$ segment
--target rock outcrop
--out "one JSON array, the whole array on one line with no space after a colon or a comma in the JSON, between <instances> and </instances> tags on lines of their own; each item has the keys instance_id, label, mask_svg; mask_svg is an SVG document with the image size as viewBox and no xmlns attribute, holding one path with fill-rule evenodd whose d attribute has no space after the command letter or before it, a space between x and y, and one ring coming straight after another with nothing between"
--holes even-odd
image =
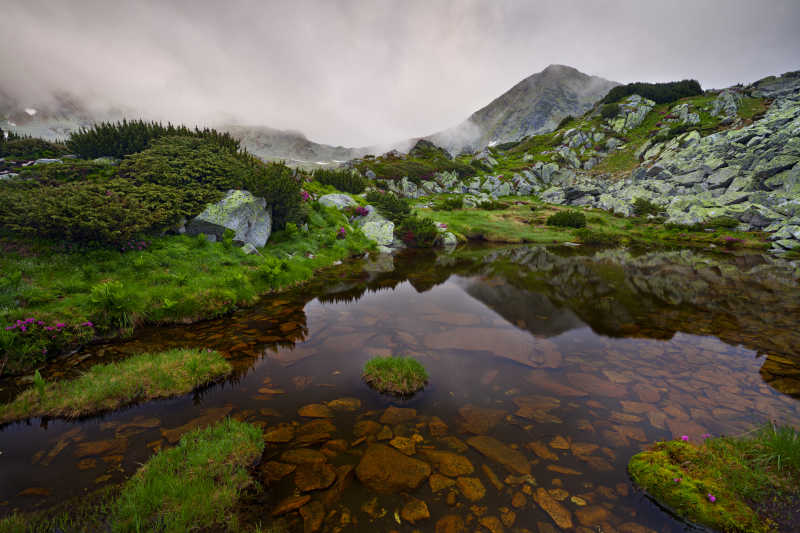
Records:
<instances>
[{"instance_id":1,"label":"rock outcrop","mask_svg":"<svg viewBox=\"0 0 800 533\"><path fill-rule=\"evenodd\" d=\"M234 242L241 245L249 244L255 247L263 247L267 242L271 233L272 223L271 208L267 206L265 199L256 197L246 190L229 190L219 202L207 206L204 211L191 220L186 224L185 231L187 235L205 234L211 240L221 240L226 230L234 231Z\"/></svg>"}]
</instances>

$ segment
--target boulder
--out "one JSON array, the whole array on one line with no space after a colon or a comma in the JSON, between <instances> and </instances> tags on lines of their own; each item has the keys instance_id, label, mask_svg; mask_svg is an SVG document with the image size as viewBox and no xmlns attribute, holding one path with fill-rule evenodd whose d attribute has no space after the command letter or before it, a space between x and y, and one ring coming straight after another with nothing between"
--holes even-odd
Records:
<instances>
[{"instance_id":1,"label":"boulder","mask_svg":"<svg viewBox=\"0 0 800 533\"><path fill-rule=\"evenodd\" d=\"M229 190L219 202L207 206L204 211L188 222L186 226L186 234L191 236L203 233L213 240L221 240L226 230L234 231L234 242L241 245L248 243L256 247L263 247L267 242L271 233L272 225L271 209L266 204L266 200L254 196L246 190Z\"/></svg>"},{"instance_id":2,"label":"boulder","mask_svg":"<svg viewBox=\"0 0 800 533\"><path fill-rule=\"evenodd\" d=\"M334 193L325 195L319 198L319 204L330 207L334 207L341 210L347 207L355 206L358 204L349 195L338 193Z\"/></svg>"},{"instance_id":3,"label":"boulder","mask_svg":"<svg viewBox=\"0 0 800 533\"><path fill-rule=\"evenodd\" d=\"M384 444L372 444L367 449L356 468L355 472L358 479L369 488L377 492L386 493L398 492L406 490L411 491L420 486L431 474L431 469L429 465L422 461L408 456Z\"/></svg>"},{"instance_id":4,"label":"boulder","mask_svg":"<svg viewBox=\"0 0 800 533\"><path fill-rule=\"evenodd\" d=\"M394 237L394 232L395 224L379 214L371 205L366 207L370 211L368 215L361 217L356 217L355 225L360 228L366 237L380 246L390 247Z\"/></svg>"}]
</instances>

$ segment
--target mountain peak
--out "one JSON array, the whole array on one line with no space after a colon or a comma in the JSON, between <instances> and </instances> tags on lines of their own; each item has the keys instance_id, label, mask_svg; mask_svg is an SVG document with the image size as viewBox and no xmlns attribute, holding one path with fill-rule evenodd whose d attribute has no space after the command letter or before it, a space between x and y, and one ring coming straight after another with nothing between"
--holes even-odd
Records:
<instances>
[{"instance_id":1,"label":"mountain peak","mask_svg":"<svg viewBox=\"0 0 800 533\"><path fill-rule=\"evenodd\" d=\"M582 115L619 83L583 73L573 67L552 63L540 72L532 74L484 107L472 114L467 121L452 129L433 135L428 139L456 154L465 149L476 150L493 143L501 143L515 141L527 136L552 131L564 117Z\"/></svg>"}]
</instances>

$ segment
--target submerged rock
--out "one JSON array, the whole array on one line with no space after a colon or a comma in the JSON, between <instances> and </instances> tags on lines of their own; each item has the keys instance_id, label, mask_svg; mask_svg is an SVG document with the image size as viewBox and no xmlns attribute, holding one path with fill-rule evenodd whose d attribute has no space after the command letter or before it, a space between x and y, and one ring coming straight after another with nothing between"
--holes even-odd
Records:
<instances>
[{"instance_id":1,"label":"submerged rock","mask_svg":"<svg viewBox=\"0 0 800 533\"><path fill-rule=\"evenodd\" d=\"M404 490L414 490L426 480L431 474L431 469L428 464L420 460L407 456L388 446L381 444L372 444L367 449L355 470L356 476L361 482L374 491L384 493L398 492Z\"/></svg>"},{"instance_id":2,"label":"submerged rock","mask_svg":"<svg viewBox=\"0 0 800 533\"><path fill-rule=\"evenodd\" d=\"M531 473L531 467L530 463L522 453L508 446L495 438L488 436L475 436L467 439L467 443L488 458L504 466L512 472L525 475Z\"/></svg>"},{"instance_id":3,"label":"submerged rock","mask_svg":"<svg viewBox=\"0 0 800 533\"><path fill-rule=\"evenodd\" d=\"M253 196L250 192L243 190L229 190L219 202L209 205L186 225L186 234L191 236L203 234L214 240L221 240L226 230L234 231L234 243L243 244L248 243L258 248L263 247L267 242L271 233L272 223L271 208L267 207L266 200Z\"/></svg>"}]
</instances>

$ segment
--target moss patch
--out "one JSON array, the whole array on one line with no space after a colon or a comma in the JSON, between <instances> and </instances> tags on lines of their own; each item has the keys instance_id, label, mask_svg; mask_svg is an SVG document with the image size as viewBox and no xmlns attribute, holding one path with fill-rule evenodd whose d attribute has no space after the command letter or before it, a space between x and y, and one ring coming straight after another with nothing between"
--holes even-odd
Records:
<instances>
[{"instance_id":1,"label":"moss patch","mask_svg":"<svg viewBox=\"0 0 800 533\"><path fill-rule=\"evenodd\" d=\"M679 441L659 442L651 450L636 454L629 463L628 469L634 481L658 502L689 521L721 531L757 533L776 531L791 531L797 520L796 511L800 489L800 434L792 428L781 428L769 425L746 437L724 437L708 439L701 445Z\"/></svg>"},{"instance_id":2,"label":"moss patch","mask_svg":"<svg viewBox=\"0 0 800 533\"><path fill-rule=\"evenodd\" d=\"M117 408L135 402L167 397L186 393L201 385L208 383L229 374L233 368L218 352L194 349L177 349L153 354L139 354L119 362L94 366L77 379L48 384L36 379L33 387L25 391L10 403L0 406L0 423L37 416L66 417L71 418Z\"/></svg>"},{"instance_id":3,"label":"moss patch","mask_svg":"<svg viewBox=\"0 0 800 533\"><path fill-rule=\"evenodd\" d=\"M376 357L371 359L365 364L362 375L366 383L380 392L401 395L409 395L421 390L427 382L428 374L424 367L417 361L410 357Z\"/></svg>"}]
</instances>

